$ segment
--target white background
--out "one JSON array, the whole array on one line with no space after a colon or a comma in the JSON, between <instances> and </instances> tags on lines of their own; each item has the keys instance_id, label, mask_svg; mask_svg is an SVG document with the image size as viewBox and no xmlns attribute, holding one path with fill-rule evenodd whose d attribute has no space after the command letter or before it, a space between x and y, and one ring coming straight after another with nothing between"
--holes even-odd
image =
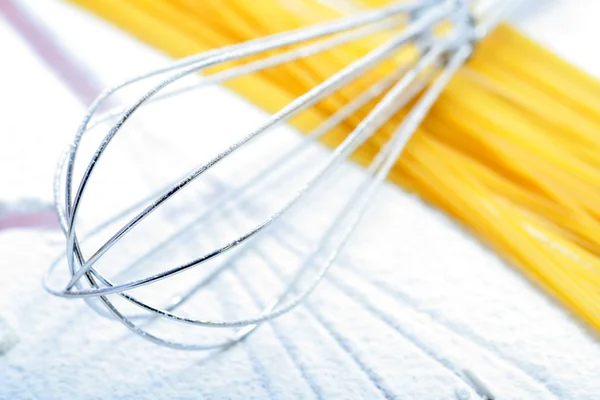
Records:
<instances>
[{"instance_id":1,"label":"white background","mask_svg":"<svg viewBox=\"0 0 600 400\"><path fill-rule=\"evenodd\" d=\"M61 249L57 232L7 231L0 233L0 313L13 329L20 342L0 358L0 399L97 399L288 398L371 398L392 397L423 400L480 398L464 375L464 369L474 373L500 399L596 399L600 397L600 348L595 337L528 282L439 213L396 188L386 187L351 248L305 307L260 330L245 343L218 354L177 352L152 345L130 334L124 327L96 316L81 302L54 298L41 290L41 275ZM0 200L10 206L29 198L49 205L53 170L60 151L71 137L83 109L77 99L60 83L12 29L0 19L0 39L3 57L0 66L0 160L4 172L0 173ZM68 5L54 1L27 0L22 5L43 20L57 40L61 41L107 84L139 72L143 64L160 65L166 58ZM537 39L600 79L600 57L596 50L599 33L600 2L591 0L538 1L539 5L518 17L519 25ZM240 114L257 112L223 92L216 97ZM243 297L249 298L239 281L232 280ZM267 284L274 278L264 271L259 279ZM199 145L189 141L184 147ZM353 168L347 173L359 175Z\"/></svg>"}]
</instances>

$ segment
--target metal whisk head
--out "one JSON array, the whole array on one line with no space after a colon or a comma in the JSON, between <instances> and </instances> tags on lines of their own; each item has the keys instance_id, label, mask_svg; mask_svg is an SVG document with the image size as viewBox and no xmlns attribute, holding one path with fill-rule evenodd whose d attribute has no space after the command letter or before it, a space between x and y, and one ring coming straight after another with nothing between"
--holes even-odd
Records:
<instances>
[{"instance_id":1,"label":"metal whisk head","mask_svg":"<svg viewBox=\"0 0 600 400\"><path fill-rule=\"evenodd\" d=\"M241 340L264 322L283 315L304 301L317 287L354 231L376 193L408 141L452 76L470 56L475 42L496 23L496 14L481 20L472 2L457 0L428 0L396 3L383 8L360 12L341 19L213 50L180 60L166 67L132 78L102 93L88 110L57 172L56 207L66 238L66 254L52 265L45 281L46 289L59 296L82 298L100 314L120 321L135 333L158 344L174 348L196 350L222 347ZM91 177L110 146L132 117L147 105L163 101L193 90L206 90L209 85L233 80L326 52L349 43L382 35L388 38L318 84L218 151L180 179L122 210L82 235L77 233L79 215ZM183 240L181 234L200 227L196 234L206 243L224 234L215 235L219 221L239 211L239 198L269 195L270 191L287 185L293 187L267 215L205 252L198 252L183 263L169 263L169 251L165 252L167 261L156 271L139 267L141 262L127 263L117 250L123 241L136 230L142 238L151 231L144 225L155 212L169 204L191 186L205 179L213 169L242 153L279 124L294 118L364 76L378 77L364 90L339 107L336 112L290 149L283 151L276 144L275 156L259 168L251 166L228 176L234 184L213 194L209 209L200 213L188 202L184 208L192 217L175 233L135 257L146 260L155 258L157 249L164 250L169 242ZM182 307L217 283L224 271L239 263L246 246L251 249L254 241L264 241L273 229L302 209L310 214L318 201L318 193L338 183L340 165L394 117L399 122L365 172L361 172L361 183L343 195L334 215L294 270L258 313L240 318L210 317L179 311ZM366 106L369 112L334 150L325 156L321 150L321 163L312 163L297 175L299 158L318 147L315 143ZM193 343L150 331L156 319L195 328L225 328L211 330L222 334ZM99 112L118 94L128 88L146 84L152 87L125 109ZM86 132L108 126L107 130L79 175L76 171ZM57 290L53 284L59 265L70 275L66 286ZM165 282L204 269L210 262L216 266L169 287ZM110 230L110 234L101 240L98 248L86 254L84 246ZM203 80L192 85L180 85L198 72L204 72ZM215 314L203 299L195 309ZM160 293L162 298L153 302L144 299L147 294ZM383 65L387 67L384 77L371 73ZM297 241L292 232L285 240L292 247ZM123 280L135 268L143 275ZM249 267L240 274L253 274ZM108 263L101 262L115 252ZM261 214L245 207L250 214Z\"/></svg>"}]
</instances>

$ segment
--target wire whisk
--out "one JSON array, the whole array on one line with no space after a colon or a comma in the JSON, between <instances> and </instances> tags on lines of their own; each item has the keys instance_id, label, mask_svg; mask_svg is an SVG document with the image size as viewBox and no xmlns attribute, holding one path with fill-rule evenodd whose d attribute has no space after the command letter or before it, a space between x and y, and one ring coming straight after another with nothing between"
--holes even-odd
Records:
<instances>
[{"instance_id":1,"label":"wire whisk","mask_svg":"<svg viewBox=\"0 0 600 400\"><path fill-rule=\"evenodd\" d=\"M49 270L44 283L48 291L58 296L83 299L100 314L119 321L136 334L155 343L176 349L199 350L223 347L243 339L264 322L283 315L302 303L316 288L349 240L396 160L448 82L470 56L476 43L495 26L511 2L447 0L397 2L386 7L358 12L344 18L213 50L177 61L168 66L132 78L103 92L89 108L57 171L55 186L56 208L66 240L66 252ZM76 228L84 195L99 162L113 141L136 112L149 104L245 76L333 50L337 47L369 38L377 45L294 100L171 185L140 201L92 229L86 236L91 237L128 216L125 223L90 255L84 254L83 243ZM240 235L191 260L143 277L122 281L111 278L99 267L100 261L142 222L199 178L278 125L296 117L320 102L330 98L356 81L363 82L364 89L339 106L333 115L314 129L295 147L279 154L263 168L251 171L251 177L220 196L208 215L226 211L231 202L293 165L293 160L361 109L370 107L368 114L303 182L268 216ZM340 166L385 124L392 119L398 120L397 127L364 172L361 183L348 195L319 240L284 286L259 313L240 319L208 319L178 313L178 308L187 301L193 292L209 286L227 266L235 261L237 249L259 238L264 231L289 217L311 195L334 177ZM200 280L188 293L171 298L167 306L154 306L133 294L139 289L151 286L214 260L226 258L224 264ZM200 328L227 328L223 337L191 343L168 338L150 332L148 322L156 318ZM85 133L109 123L108 130L83 170L80 180L74 182L76 165ZM100 112L117 93L130 86L149 82L154 85L127 108ZM57 267L65 264L70 278L63 289L52 284ZM200 82L183 86L176 83L199 72L205 74ZM125 312L117 305L127 303L138 311L134 313ZM373 75L374 70L386 72Z\"/></svg>"}]
</instances>

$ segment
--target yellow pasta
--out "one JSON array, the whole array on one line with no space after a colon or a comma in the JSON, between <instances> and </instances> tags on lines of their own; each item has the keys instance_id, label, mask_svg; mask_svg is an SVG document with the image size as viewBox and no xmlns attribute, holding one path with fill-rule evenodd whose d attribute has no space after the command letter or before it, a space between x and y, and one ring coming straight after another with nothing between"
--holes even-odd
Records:
<instances>
[{"instance_id":1,"label":"yellow pasta","mask_svg":"<svg viewBox=\"0 0 600 400\"><path fill-rule=\"evenodd\" d=\"M502 25L479 46L473 58L454 78L393 169L389 180L418 194L462 223L512 264L518 267L594 327L600 329L600 111L600 83L575 68L508 26ZM232 0L73 0L174 57L181 57L217 47L337 17L341 14L315 0L268 0L254 1ZM227 86L266 110L273 112L384 40L386 36L382 34L295 62L228 82ZM307 131L316 126L343 104L399 63L416 56L410 49L292 119L292 123L301 131ZM360 163L368 163L385 142L401 115L399 115L356 152L354 159ZM323 139L330 145L337 145L368 112L367 106L345 121ZM363 5L382 5L383 0L356 0Z\"/></svg>"}]
</instances>

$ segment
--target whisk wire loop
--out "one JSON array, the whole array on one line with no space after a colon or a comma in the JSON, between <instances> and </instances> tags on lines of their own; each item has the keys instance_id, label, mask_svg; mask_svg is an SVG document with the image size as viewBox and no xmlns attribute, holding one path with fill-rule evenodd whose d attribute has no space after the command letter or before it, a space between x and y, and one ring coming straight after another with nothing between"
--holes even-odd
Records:
<instances>
[{"instance_id":1,"label":"whisk wire loop","mask_svg":"<svg viewBox=\"0 0 600 400\"><path fill-rule=\"evenodd\" d=\"M136 334L155 343L175 349L200 350L219 348L233 344L247 336L263 323L286 313L299 305L314 291L352 235L393 165L447 83L472 52L475 28L488 32L494 19L482 28L474 24L468 0L432 0L400 3L342 19L221 48L183 59L173 64L130 79L102 93L87 111L71 145L60 162L55 181L55 203L67 244L65 254L54 262L45 276L44 285L49 292L62 297L82 298L99 314L119 321ZM389 40L347 65L270 116L265 122L171 185L138 202L87 233L89 238L124 217L135 214L87 259L83 255L75 227L84 192L97 163L113 138L138 109L189 90L200 88L326 51L338 46L384 30L390 30ZM247 182L219 197L216 207L200 215L172 236L161 242L155 249L165 246L186 230L225 209L233 201L279 169L373 100L380 98L370 111L289 199L268 217L238 237L184 264L141 278L118 284L94 266L113 246L150 214L194 180L258 136L317 103L376 66L390 59L406 46L416 44L422 56L408 66L400 66L350 101L308 134L304 142L279 156L267 167L253 173ZM198 318L176 313L176 309L238 261L248 246L207 275L184 294L176 297L166 306L154 306L132 295L129 291L171 277L219 256L255 237L286 214L318 187L341 166L344 161L410 102L414 104L369 165L362 179L324 233L324 239L314 246L281 291L256 314L235 320ZM149 322L158 317L171 321L194 326L235 329L222 338L195 343L184 343L155 335L136 320ZM83 135L93 127L111 121L111 126L85 169L73 196L75 161ZM108 99L123 88L162 74L170 74L127 108L96 115ZM219 65L263 54L263 58L232 67L205 77L199 84L169 91L172 84L189 75ZM50 283L54 270L65 261L71 275L65 289L56 289ZM136 307L142 314L125 314L108 298L115 295ZM450 22L451 28L441 35L433 29L441 22ZM409 16L406 26L398 20L399 15ZM281 50L279 54L269 55L272 50ZM154 250L150 250L145 257L151 257ZM286 48L303 44L300 48Z\"/></svg>"},{"instance_id":2,"label":"whisk wire loop","mask_svg":"<svg viewBox=\"0 0 600 400\"><path fill-rule=\"evenodd\" d=\"M91 266L123 236L167 200L198 177L245 144L262 133L312 105L327 95L330 94L374 65L389 57L401 46L424 31L427 27L445 17L452 9L452 2L447 2L448 6L435 8L387 42L341 70L293 101L278 112L272 115L267 122L221 152L208 162L193 171L182 179L161 196L143 210L117 232L86 262L77 271L67 286L67 290L71 289L77 281L88 271ZM67 244L70 265L74 265L73 250L75 235L73 228L79 204L88 181L94 168L105 149L124 123L142 103L163 88L197 69L189 68L165 80L143 96L117 121L100 145L89 164L83 176L74 200L72 212L70 216ZM250 237L271 222L267 222L263 225L259 226L237 241L232 242L210 253L203 261L207 260L231 248ZM148 278L152 281L158 280L179 272L198 263L194 263L181 268L175 268L168 273L156 275ZM205 62L204 68L211 65L210 59ZM133 287L149 282L143 280ZM236 58L224 57L227 62ZM97 290L95 295L102 294Z\"/></svg>"}]
</instances>

